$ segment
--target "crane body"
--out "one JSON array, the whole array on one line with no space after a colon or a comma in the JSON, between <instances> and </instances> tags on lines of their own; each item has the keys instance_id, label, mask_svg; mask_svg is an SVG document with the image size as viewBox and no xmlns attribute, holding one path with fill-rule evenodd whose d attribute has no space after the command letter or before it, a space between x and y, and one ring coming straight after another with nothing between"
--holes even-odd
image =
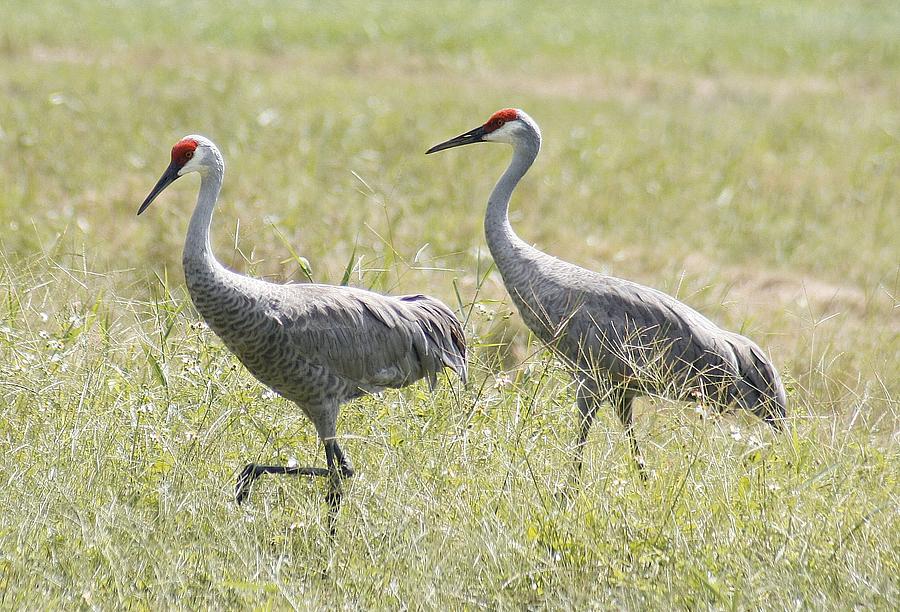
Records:
<instances>
[{"instance_id":1,"label":"crane body","mask_svg":"<svg viewBox=\"0 0 900 612\"><path fill-rule=\"evenodd\" d=\"M201 174L199 198L188 228L183 255L184 276L192 301L203 319L238 359L259 381L296 404L312 422L325 447L327 468L248 464L237 479L236 500L244 501L255 478L266 473L331 477L328 499L333 518L341 500L341 478L353 476L353 468L337 441L336 426L341 403L388 388L401 388L426 377L433 386L438 373L447 366L464 380L467 374L465 341L461 325L448 307L436 299L423 295L389 296L351 287L316 284L277 284L242 275L223 267L213 255L209 239L210 223L224 175L224 160L215 145L203 136L187 136L173 147L171 164L138 211L140 215L169 183L190 172Z\"/></svg>"},{"instance_id":2,"label":"crane body","mask_svg":"<svg viewBox=\"0 0 900 612\"><path fill-rule=\"evenodd\" d=\"M576 398L582 419L575 452L576 473L580 472L582 451L598 406L609 401L622 422L641 476L646 477L643 460L633 431L633 399L647 394L680 399L699 398L720 408L733 404L749 410L778 429L786 413L786 394L777 371L760 348L746 337L722 329L691 307L658 290L612 276L600 274L556 258L522 241L510 226L508 208L512 192L538 156L541 143L541 132L533 119L520 109L504 109L496 113L483 125L429 149L428 153L479 142L500 142L513 145L513 158L489 197L485 219L485 233L488 246L510 296L528 328L565 362L577 383Z\"/></svg>"}]
</instances>

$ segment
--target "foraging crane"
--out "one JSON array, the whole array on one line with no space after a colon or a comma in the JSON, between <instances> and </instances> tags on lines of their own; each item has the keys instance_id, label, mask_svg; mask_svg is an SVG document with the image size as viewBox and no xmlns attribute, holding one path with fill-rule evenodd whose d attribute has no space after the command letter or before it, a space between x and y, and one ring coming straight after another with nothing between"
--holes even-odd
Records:
<instances>
[{"instance_id":1,"label":"foraging crane","mask_svg":"<svg viewBox=\"0 0 900 612\"><path fill-rule=\"evenodd\" d=\"M369 393L403 387L426 377L433 387L438 373L447 366L465 381L467 373L465 340L461 325L447 306L428 295L388 296L352 287L315 284L276 284L238 274L225 268L213 255L209 239L210 222L224 176L224 160L218 148L205 137L194 135L181 139L171 150L171 163L138 210L138 216L176 179L194 171L201 176L198 200L189 225L183 253L184 275L193 303L207 324L258 380L297 405L313 423L325 449L327 468L248 464L238 478L235 495L239 504L245 499L254 480L264 473L330 477L330 487L326 498L331 509L331 527L342 496L341 479L353 476L353 467L336 440L336 422L341 404Z\"/></svg>"},{"instance_id":2,"label":"foraging crane","mask_svg":"<svg viewBox=\"0 0 900 612\"><path fill-rule=\"evenodd\" d=\"M618 278L597 273L557 259L527 244L516 235L509 222L508 207L513 190L535 160L541 146L541 133L535 121L520 109L503 109L493 114L485 124L429 149L427 154L477 142L498 142L513 145L513 158L488 199L484 228L488 246L506 287L526 325L568 365L577 384L576 399L582 417L575 452L576 479L581 471L583 448L598 406L608 400L623 424L639 474L645 479L644 463L634 434L632 406L634 398L651 394L679 399L700 398L721 408L735 404L756 414L778 430L786 414L786 394L778 373L761 349L748 338L722 329L689 306L660 291Z\"/></svg>"}]
</instances>

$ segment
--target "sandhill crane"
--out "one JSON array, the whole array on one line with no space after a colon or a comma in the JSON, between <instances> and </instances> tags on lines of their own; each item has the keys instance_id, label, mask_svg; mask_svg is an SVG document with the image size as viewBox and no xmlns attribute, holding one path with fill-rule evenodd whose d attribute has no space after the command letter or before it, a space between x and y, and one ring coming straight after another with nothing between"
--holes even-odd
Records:
<instances>
[{"instance_id":1,"label":"sandhill crane","mask_svg":"<svg viewBox=\"0 0 900 612\"><path fill-rule=\"evenodd\" d=\"M393 297L351 287L316 284L276 284L242 275L227 269L214 258L209 239L210 222L224 176L224 160L218 148L204 136L189 135L173 146L170 164L138 210L139 216L170 183L192 171L201 175L199 195L188 229L183 255L184 275L193 303L207 324L258 380L297 405L313 423L325 449L327 468L247 464L236 484L236 500L242 503L255 479L265 473L330 477L327 499L331 510L332 524L342 496L341 478L352 477L354 468L336 440L336 422L341 404L368 393L406 386L427 377L433 387L439 372L447 366L464 380L467 374L465 341L462 327L448 306L425 294Z\"/></svg>"},{"instance_id":2,"label":"sandhill crane","mask_svg":"<svg viewBox=\"0 0 900 612\"><path fill-rule=\"evenodd\" d=\"M508 207L513 190L535 160L541 145L541 132L535 121L520 109L503 109L493 114L485 124L429 149L428 153L479 142L498 142L513 145L512 161L489 197L485 219L487 244L506 287L526 325L564 360L573 374L581 420L575 451L576 479L581 471L583 448L599 403L609 400L623 425L640 475L646 479L644 463L634 435L632 405L636 397L649 394L680 399L699 397L721 408L734 403L763 418L778 430L786 413L786 395L778 373L761 349L748 338L722 329L685 304L660 291L625 280L590 271L541 252L520 239L509 224Z\"/></svg>"}]
</instances>

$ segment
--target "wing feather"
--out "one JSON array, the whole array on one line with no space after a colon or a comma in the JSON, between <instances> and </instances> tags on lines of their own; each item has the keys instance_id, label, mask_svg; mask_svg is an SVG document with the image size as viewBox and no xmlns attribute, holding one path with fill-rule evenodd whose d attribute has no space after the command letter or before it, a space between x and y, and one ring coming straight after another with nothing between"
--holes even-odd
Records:
<instances>
[{"instance_id":1,"label":"wing feather","mask_svg":"<svg viewBox=\"0 0 900 612\"><path fill-rule=\"evenodd\" d=\"M404 386L427 376L433 385L437 373L447 365L464 379L466 374L464 336L458 321L449 309L436 299L421 295L394 297L348 287L297 285L297 289L285 302L286 313L281 316L294 321L288 341L303 358L366 390Z\"/></svg>"},{"instance_id":2,"label":"wing feather","mask_svg":"<svg viewBox=\"0 0 900 612\"><path fill-rule=\"evenodd\" d=\"M566 334L559 334L559 349L572 361L583 363L587 356L616 379L632 379L661 391L660 384L673 385L683 384L687 377L703 372L714 378L737 375L737 362L733 348L722 336L723 331L697 311L661 292L613 277L601 277L592 279L591 287L570 296L570 303L579 305L566 324Z\"/></svg>"}]
</instances>

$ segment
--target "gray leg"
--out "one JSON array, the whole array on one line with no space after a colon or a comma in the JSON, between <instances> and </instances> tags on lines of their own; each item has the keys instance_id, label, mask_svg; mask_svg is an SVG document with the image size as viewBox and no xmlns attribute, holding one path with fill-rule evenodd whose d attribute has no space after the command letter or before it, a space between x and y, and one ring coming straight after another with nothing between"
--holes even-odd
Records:
<instances>
[{"instance_id":1,"label":"gray leg","mask_svg":"<svg viewBox=\"0 0 900 612\"><path fill-rule=\"evenodd\" d=\"M637 468L641 480L646 481L647 477L644 460L638 446L634 431L633 412L633 403L634 397L622 391L618 391L612 395L612 403L615 410L622 423L631 448L631 454Z\"/></svg>"},{"instance_id":2,"label":"gray leg","mask_svg":"<svg viewBox=\"0 0 900 612\"><path fill-rule=\"evenodd\" d=\"M328 468L310 467L293 467L273 465L247 464L237 479L235 496L238 503L242 503L249 495L251 485L262 474L278 474L294 476L306 476L329 477L331 481L329 493L325 496L334 515L340 503L341 494L340 479L354 476L353 466L336 441L336 421L338 406L335 402L323 405L299 407L313 420L320 438L324 441Z\"/></svg>"},{"instance_id":3,"label":"gray leg","mask_svg":"<svg viewBox=\"0 0 900 612\"><path fill-rule=\"evenodd\" d=\"M329 488L326 494L326 501L329 507L329 533L334 538L336 531L336 522L337 516L343 496L342 478L344 474L344 466L343 461L345 458L337 443L334 439L325 440L325 449L329 475ZM350 471L352 476L352 467Z\"/></svg>"},{"instance_id":4,"label":"gray leg","mask_svg":"<svg viewBox=\"0 0 900 612\"><path fill-rule=\"evenodd\" d=\"M293 467L274 465L264 465L251 463L246 465L238 477L236 485L235 496L237 503L240 504L245 501L249 494L251 486L258 477L264 474L279 474L297 476L318 476L322 477L330 475L330 471L324 468L312 467Z\"/></svg>"},{"instance_id":5,"label":"gray leg","mask_svg":"<svg viewBox=\"0 0 900 612\"><path fill-rule=\"evenodd\" d=\"M355 472L349 458L343 452L335 439L334 446L335 457L339 465L340 471L343 478L350 478L354 476Z\"/></svg>"},{"instance_id":6,"label":"gray leg","mask_svg":"<svg viewBox=\"0 0 900 612\"><path fill-rule=\"evenodd\" d=\"M335 535L337 514L339 510L343 495L342 478L347 477L352 477L354 473L349 460L344 454L336 439L336 422L340 404L334 403L327 403L322 405L310 406L307 413L315 425L318 434L324 444L329 477L328 490L325 497L329 508L329 533L333 536Z\"/></svg>"},{"instance_id":7,"label":"gray leg","mask_svg":"<svg viewBox=\"0 0 900 612\"><path fill-rule=\"evenodd\" d=\"M579 431L574 452L574 478L576 482L580 479L583 463L583 455L584 447L600 402L596 390L596 385L586 381L579 381L576 393L576 398L580 416Z\"/></svg>"}]
</instances>

